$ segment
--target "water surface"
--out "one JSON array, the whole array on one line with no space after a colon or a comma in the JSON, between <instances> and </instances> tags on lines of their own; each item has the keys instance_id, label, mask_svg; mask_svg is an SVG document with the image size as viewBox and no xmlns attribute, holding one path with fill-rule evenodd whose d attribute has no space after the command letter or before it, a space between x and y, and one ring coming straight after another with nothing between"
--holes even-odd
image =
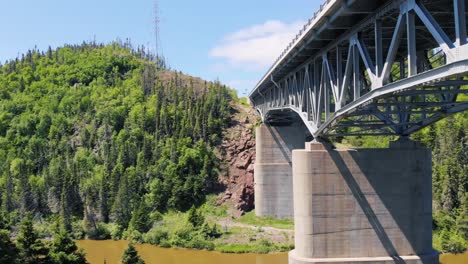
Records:
<instances>
[{"instance_id":1,"label":"water surface","mask_svg":"<svg viewBox=\"0 0 468 264\"><path fill-rule=\"evenodd\" d=\"M182 249L172 249L160 248L146 243L141 245L135 245L141 257L145 260L146 264L217 264L221 263L226 264L287 264L287 253L269 254L228 254L210 251L205 251ZM105 259L107 264L115 264L119 263L122 255L128 244L128 241L120 241L106 240L102 241L84 240L79 240L76 244L85 250L87 260L92 264L103 264Z\"/></svg>"},{"instance_id":2,"label":"water surface","mask_svg":"<svg viewBox=\"0 0 468 264\"><path fill-rule=\"evenodd\" d=\"M147 244L135 245L141 257L145 260L146 264L217 264L221 263L226 264L288 264L287 253L269 254L227 254L210 251L205 251L182 249L166 249ZM127 247L128 241L120 241L106 240L102 241L86 240L79 240L76 244L85 250L86 256L88 260L91 264L103 264L105 259L107 264L118 264L124 251ZM468 264L468 253L455 255L451 254L442 255L440 258L442 264Z\"/></svg>"}]
</instances>

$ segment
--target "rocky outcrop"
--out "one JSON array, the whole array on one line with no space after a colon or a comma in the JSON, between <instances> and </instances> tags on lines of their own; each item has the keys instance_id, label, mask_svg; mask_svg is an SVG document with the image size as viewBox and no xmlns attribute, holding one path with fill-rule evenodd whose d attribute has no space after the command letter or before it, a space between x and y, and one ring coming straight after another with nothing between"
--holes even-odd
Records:
<instances>
[{"instance_id":1,"label":"rocky outcrop","mask_svg":"<svg viewBox=\"0 0 468 264\"><path fill-rule=\"evenodd\" d=\"M220 181L226 188L223 196L218 200L218 204L231 203L235 209L234 216L240 216L246 212L251 211L254 207L254 173L255 151L255 138L253 134L253 125L251 122L257 118L252 110L241 107L238 107L237 111L232 118L231 127L227 129L222 143L223 155L227 166L224 175L220 175Z\"/></svg>"}]
</instances>

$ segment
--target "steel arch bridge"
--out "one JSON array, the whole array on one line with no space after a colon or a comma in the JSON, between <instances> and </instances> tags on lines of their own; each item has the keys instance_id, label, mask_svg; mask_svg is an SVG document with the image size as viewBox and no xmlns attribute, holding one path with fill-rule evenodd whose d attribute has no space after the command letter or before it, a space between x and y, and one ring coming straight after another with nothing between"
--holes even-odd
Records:
<instances>
[{"instance_id":1,"label":"steel arch bridge","mask_svg":"<svg viewBox=\"0 0 468 264\"><path fill-rule=\"evenodd\" d=\"M395 135L406 136L451 114L468 110L468 56L466 8L467 0L327 0L297 35L249 95L251 102L260 114L263 122L274 124L287 124L301 119L314 138L356 135Z\"/></svg>"}]
</instances>

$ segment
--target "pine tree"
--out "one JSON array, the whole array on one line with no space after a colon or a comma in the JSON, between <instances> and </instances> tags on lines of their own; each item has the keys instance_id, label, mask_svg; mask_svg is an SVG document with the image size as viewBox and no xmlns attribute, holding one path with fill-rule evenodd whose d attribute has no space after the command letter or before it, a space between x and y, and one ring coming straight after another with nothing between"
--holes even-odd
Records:
<instances>
[{"instance_id":1,"label":"pine tree","mask_svg":"<svg viewBox=\"0 0 468 264\"><path fill-rule=\"evenodd\" d=\"M29 184L25 161L19 158L17 158L12 160L10 167L10 171L12 176L18 180L18 186L20 201L20 205L21 213L24 214L31 211L34 207L33 205L34 203L32 197L31 188Z\"/></svg>"},{"instance_id":2,"label":"pine tree","mask_svg":"<svg viewBox=\"0 0 468 264\"><path fill-rule=\"evenodd\" d=\"M136 250L136 249L132 243L130 243L124 253L122 257L121 262L123 264L143 264L145 263L141 257L139 256L137 251Z\"/></svg>"},{"instance_id":3,"label":"pine tree","mask_svg":"<svg viewBox=\"0 0 468 264\"><path fill-rule=\"evenodd\" d=\"M4 229L6 229L4 230L9 229L10 224L9 223L8 215L5 211L1 210L0 211L0 230Z\"/></svg>"},{"instance_id":4,"label":"pine tree","mask_svg":"<svg viewBox=\"0 0 468 264\"><path fill-rule=\"evenodd\" d=\"M123 175L120 180L120 186L113 205L113 213L116 223L121 226L125 228L127 227L131 217L131 211L129 197L129 189L127 175Z\"/></svg>"},{"instance_id":5,"label":"pine tree","mask_svg":"<svg viewBox=\"0 0 468 264\"><path fill-rule=\"evenodd\" d=\"M192 224L195 228L199 228L200 227L204 224L205 220L204 217L200 211L196 209L194 205L190 208L190 209L188 213L188 219L187 217L188 222Z\"/></svg>"},{"instance_id":6,"label":"pine tree","mask_svg":"<svg viewBox=\"0 0 468 264\"><path fill-rule=\"evenodd\" d=\"M5 179L6 177L5 184L5 188L3 191L2 203L2 207L3 211L8 212L6 213L10 212L14 209L13 206L13 199L14 185L12 176L9 169L6 173L5 171Z\"/></svg>"},{"instance_id":7,"label":"pine tree","mask_svg":"<svg viewBox=\"0 0 468 264\"><path fill-rule=\"evenodd\" d=\"M47 249L39 238L38 235L34 229L32 220L29 214L23 218L20 224L19 234L16 241L19 249L20 249L20 257L21 263L28 264L39 263L41 260L41 256L47 255Z\"/></svg>"},{"instance_id":8,"label":"pine tree","mask_svg":"<svg viewBox=\"0 0 468 264\"><path fill-rule=\"evenodd\" d=\"M18 255L18 250L13 242L11 241L10 237L10 233L6 230L1 230L0 228L0 263L5 263L12 264L17 263Z\"/></svg>"},{"instance_id":9,"label":"pine tree","mask_svg":"<svg viewBox=\"0 0 468 264\"><path fill-rule=\"evenodd\" d=\"M149 216L150 212L144 200L142 199L139 206L136 210L133 211L131 220L129 224L130 229L139 231L140 233L144 233L148 232L151 227L151 223L148 216Z\"/></svg>"},{"instance_id":10,"label":"pine tree","mask_svg":"<svg viewBox=\"0 0 468 264\"><path fill-rule=\"evenodd\" d=\"M82 250L78 250L78 248L72 238L68 234L66 230L61 227L58 232L55 233L54 237L49 254L49 258L55 263L60 264L84 264L88 263L86 260L85 255Z\"/></svg>"}]
</instances>

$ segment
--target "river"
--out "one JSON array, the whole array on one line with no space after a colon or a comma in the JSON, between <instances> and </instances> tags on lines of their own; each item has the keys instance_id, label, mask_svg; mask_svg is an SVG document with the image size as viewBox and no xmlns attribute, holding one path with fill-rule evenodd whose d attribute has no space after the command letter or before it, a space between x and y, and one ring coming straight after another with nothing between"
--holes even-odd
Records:
<instances>
[{"instance_id":1,"label":"river","mask_svg":"<svg viewBox=\"0 0 468 264\"><path fill-rule=\"evenodd\" d=\"M221 263L226 264L287 264L287 253L267 254L227 254L209 251L203 251L183 249L169 249L161 248L147 244L136 245L137 250L147 264L217 264ZM76 244L85 250L86 256L88 260L91 264L103 264L105 259L107 264L118 264L122 255L128 244L128 241L119 241L107 240L103 241L85 240L79 240ZM453 255L449 254L441 256L441 264L464 264L468 263L468 253L461 255Z\"/></svg>"}]
</instances>

